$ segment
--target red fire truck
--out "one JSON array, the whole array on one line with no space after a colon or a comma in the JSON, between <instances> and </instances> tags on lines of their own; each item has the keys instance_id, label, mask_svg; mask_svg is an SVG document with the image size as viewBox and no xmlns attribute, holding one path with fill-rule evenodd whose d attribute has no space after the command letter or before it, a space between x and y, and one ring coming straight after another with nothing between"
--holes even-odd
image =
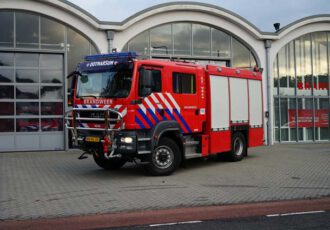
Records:
<instances>
[{"instance_id":1,"label":"red fire truck","mask_svg":"<svg viewBox=\"0 0 330 230\"><path fill-rule=\"evenodd\" d=\"M85 61L79 64L76 71L69 75L73 83L72 95L73 109L66 113L66 126L71 131L73 144L88 153L93 155L95 162L104 169L119 169L128 161L140 161L152 175L170 175L184 160L197 157L208 157L222 153L226 153L232 161L238 161L247 155L247 148L263 145L263 118L262 79L261 72L256 68L252 71L244 69L230 68L209 65L205 66L179 61L149 60L137 60L135 52L104 54L85 57Z\"/></svg>"}]
</instances>

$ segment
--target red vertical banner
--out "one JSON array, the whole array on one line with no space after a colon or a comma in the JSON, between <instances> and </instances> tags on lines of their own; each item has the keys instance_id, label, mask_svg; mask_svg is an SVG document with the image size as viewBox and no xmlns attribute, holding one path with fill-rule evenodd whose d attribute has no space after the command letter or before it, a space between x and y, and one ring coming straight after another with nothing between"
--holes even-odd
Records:
<instances>
[{"instance_id":1,"label":"red vertical banner","mask_svg":"<svg viewBox=\"0 0 330 230\"><path fill-rule=\"evenodd\" d=\"M309 109L298 109L298 115L297 113L298 119L297 117L298 123L298 127L301 128L312 128L313 126L313 110ZM327 109L318 109L320 110L315 110L315 118L314 116L315 122L315 127L328 127L329 125L329 110ZM290 109L288 110L289 120L289 127L292 128L296 127L296 110L294 109Z\"/></svg>"}]
</instances>

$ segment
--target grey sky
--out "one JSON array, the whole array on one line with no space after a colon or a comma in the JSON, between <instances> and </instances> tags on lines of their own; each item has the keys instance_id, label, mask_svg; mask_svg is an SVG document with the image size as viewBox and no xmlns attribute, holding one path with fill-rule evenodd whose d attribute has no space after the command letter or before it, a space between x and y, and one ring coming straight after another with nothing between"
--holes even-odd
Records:
<instances>
[{"instance_id":1,"label":"grey sky","mask_svg":"<svg viewBox=\"0 0 330 230\"><path fill-rule=\"evenodd\" d=\"M204 0L194 1L212 4L229 10L241 16L256 26L261 30L267 32L274 32L273 23L280 22L282 27L294 21L308 16L320 14L330 14L330 0ZM90 13L100 20L105 21L114 21L119 22L136 13L149 7L159 4L169 2L173 2L176 0L68 0L71 2L82 8Z\"/></svg>"}]
</instances>

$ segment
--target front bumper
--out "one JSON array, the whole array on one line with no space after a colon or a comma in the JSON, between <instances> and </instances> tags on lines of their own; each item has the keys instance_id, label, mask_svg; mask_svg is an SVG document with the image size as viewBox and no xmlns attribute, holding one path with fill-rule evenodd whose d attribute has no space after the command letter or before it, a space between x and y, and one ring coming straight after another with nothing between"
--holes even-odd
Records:
<instances>
[{"instance_id":1,"label":"front bumper","mask_svg":"<svg viewBox=\"0 0 330 230\"><path fill-rule=\"evenodd\" d=\"M137 137L136 132L132 131L121 131L119 132L114 132L113 137L109 139L109 141L105 140L105 138L99 135L87 134L89 133L79 134L78 132L78 145L77 147L89 152L95 151L107 154L113 153L111 154L115 157L121 156L124 157L134 157L137 153ZM128 138L129 137L131 141L130 143L126 143L124 140ZM94 140L98 139L98 141Z\"/></svg>"}]
</instances>

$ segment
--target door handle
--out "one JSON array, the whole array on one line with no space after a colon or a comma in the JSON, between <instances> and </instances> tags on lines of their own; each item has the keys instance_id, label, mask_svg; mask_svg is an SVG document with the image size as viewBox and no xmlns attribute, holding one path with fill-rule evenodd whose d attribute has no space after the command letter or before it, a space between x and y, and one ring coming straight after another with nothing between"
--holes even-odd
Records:
<instances>
[{"instance_id":1,"label":"door handle","mask_svg":"<svg viewBox=\"0 0 330 230\"><path fill-rule=\"evenodd\" d=\"M159 114L162 116L164 116L164 109L159 109Z\"/></svg>"}]
</instances>

